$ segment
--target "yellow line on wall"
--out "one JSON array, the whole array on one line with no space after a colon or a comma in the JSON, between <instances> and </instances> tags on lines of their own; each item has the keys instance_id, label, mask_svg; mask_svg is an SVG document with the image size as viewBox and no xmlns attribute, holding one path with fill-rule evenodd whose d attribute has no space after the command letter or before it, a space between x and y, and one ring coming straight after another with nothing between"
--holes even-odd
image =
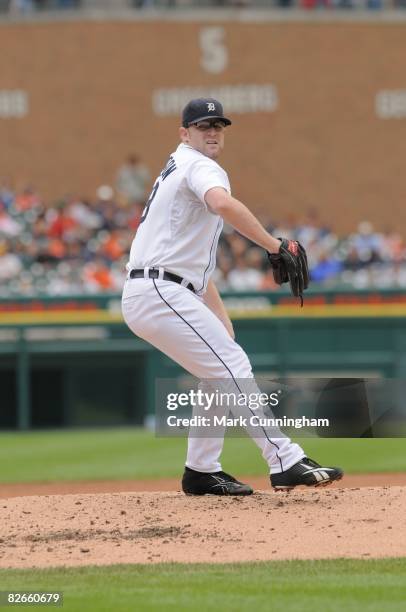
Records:
<instances>
[{"instance_id":1,"label":"yellow line on wall","mask_svg":"<svg viewBox=\"0 0 406 612\"><path fill-rule=\"evenodd\" d=\"M275 318L290 317L294 318L363 317L406 317L406 304L370 304L340 305L334 304L306 306L302 308L295 305L276 305L272 307L258 310L230 309L229 314L236 319ZM101 310L91 310L87 311L62 311L24 312L14 312L0 313L0 326L11 325L60 324L125 324L120 313L113 313Z\"/></svg>"}]
</instances>

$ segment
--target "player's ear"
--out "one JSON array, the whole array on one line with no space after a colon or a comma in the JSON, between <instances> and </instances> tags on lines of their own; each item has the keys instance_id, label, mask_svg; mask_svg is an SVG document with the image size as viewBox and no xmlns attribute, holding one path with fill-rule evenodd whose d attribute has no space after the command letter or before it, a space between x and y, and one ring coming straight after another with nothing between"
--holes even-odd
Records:
<instances>
[{"instance_id":1,"label":"player's ear","mask_svg":"<svg viewBox=\"0 0 406 612\"><path fill-rule=\"evenodd\" d=\"M182 126L179 129L179 136L182 142L186 143L189 142L189 134L187 128L186 128Z\"/></svg>"}]
</instances>

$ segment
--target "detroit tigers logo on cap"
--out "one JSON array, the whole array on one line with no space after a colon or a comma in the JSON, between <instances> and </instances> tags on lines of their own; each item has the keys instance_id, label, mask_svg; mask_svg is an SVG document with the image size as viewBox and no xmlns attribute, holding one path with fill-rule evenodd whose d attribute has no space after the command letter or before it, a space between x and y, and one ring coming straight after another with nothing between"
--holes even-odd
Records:
<instances>
[{"instance_id":1,"label":"detroit tigers logo on cap","mask_svg":"<svg viewBox=\"0 0 406 612\"><path fill-rule=\"evenodd\" d=\"M224 116L222 104L217 100L213 98L198 98L190 101L188 103L183 110L182 115L182 126L186 128L193 124L205 119L217 119L223 121L225 125L231 125L232 121Z\"/></svg>"}]
</instances>

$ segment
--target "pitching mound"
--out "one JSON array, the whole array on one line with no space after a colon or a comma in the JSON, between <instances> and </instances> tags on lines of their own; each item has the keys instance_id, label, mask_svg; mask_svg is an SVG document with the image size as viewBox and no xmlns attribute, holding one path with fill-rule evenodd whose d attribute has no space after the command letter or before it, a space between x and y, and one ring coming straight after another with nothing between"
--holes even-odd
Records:
<instances>
[{"instance_id":1,"label":"pitching mound","mask_svg":"<svg viewBox=\"0 0 406 612\"><path fill-rule=\"evenodd\" d=\"M24 567L71 566L96 564L178 562L228 562L262 560L352 557L359 558L404 556L406 548L406 487L393 486L372 488L299 489L289 493L259 492L247 498L189 497L179 493L160 492L64 495L8 498L0 501L0 567Z\"/></svg>"},{"instance_id":2,"label":"pitching mound","mask_svg":"<svg viewBox=\"0 0 406 612\"><path fill-rule=\"evenodd\" d=\"M181 476L177 478L168 478L144 480L112 480L43 482L23 483L0 483L0 499L5 498L25 496L99 493L140 492L153 491L158 492L179 490ZM346 474L343 480L332 483L331 488L344 488L394 486L406 486L406 473L387 473L355 474ZM259 476L237 475L240 480L248 483L256 490L270 490L270 484L268 475Z\"/></svg>"}]
</instances>

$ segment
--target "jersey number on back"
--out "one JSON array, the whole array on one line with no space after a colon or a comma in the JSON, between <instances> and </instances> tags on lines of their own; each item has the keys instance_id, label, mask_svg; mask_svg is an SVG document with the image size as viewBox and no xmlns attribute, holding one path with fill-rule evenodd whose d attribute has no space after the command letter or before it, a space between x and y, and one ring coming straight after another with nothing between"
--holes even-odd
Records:
<instances>
[{"instance_id":1,"label":"jersey number on back","mask_svg":"<svg viewBox=\"0 0 406 612\"><path fill-rule=\"evenodd\" d=\"M159 179L154 185L152 191L143 211L140 221L140 225L145 220L148 214L151 205L156 195L159 185Z\"/></svg>"}]
</instances>

